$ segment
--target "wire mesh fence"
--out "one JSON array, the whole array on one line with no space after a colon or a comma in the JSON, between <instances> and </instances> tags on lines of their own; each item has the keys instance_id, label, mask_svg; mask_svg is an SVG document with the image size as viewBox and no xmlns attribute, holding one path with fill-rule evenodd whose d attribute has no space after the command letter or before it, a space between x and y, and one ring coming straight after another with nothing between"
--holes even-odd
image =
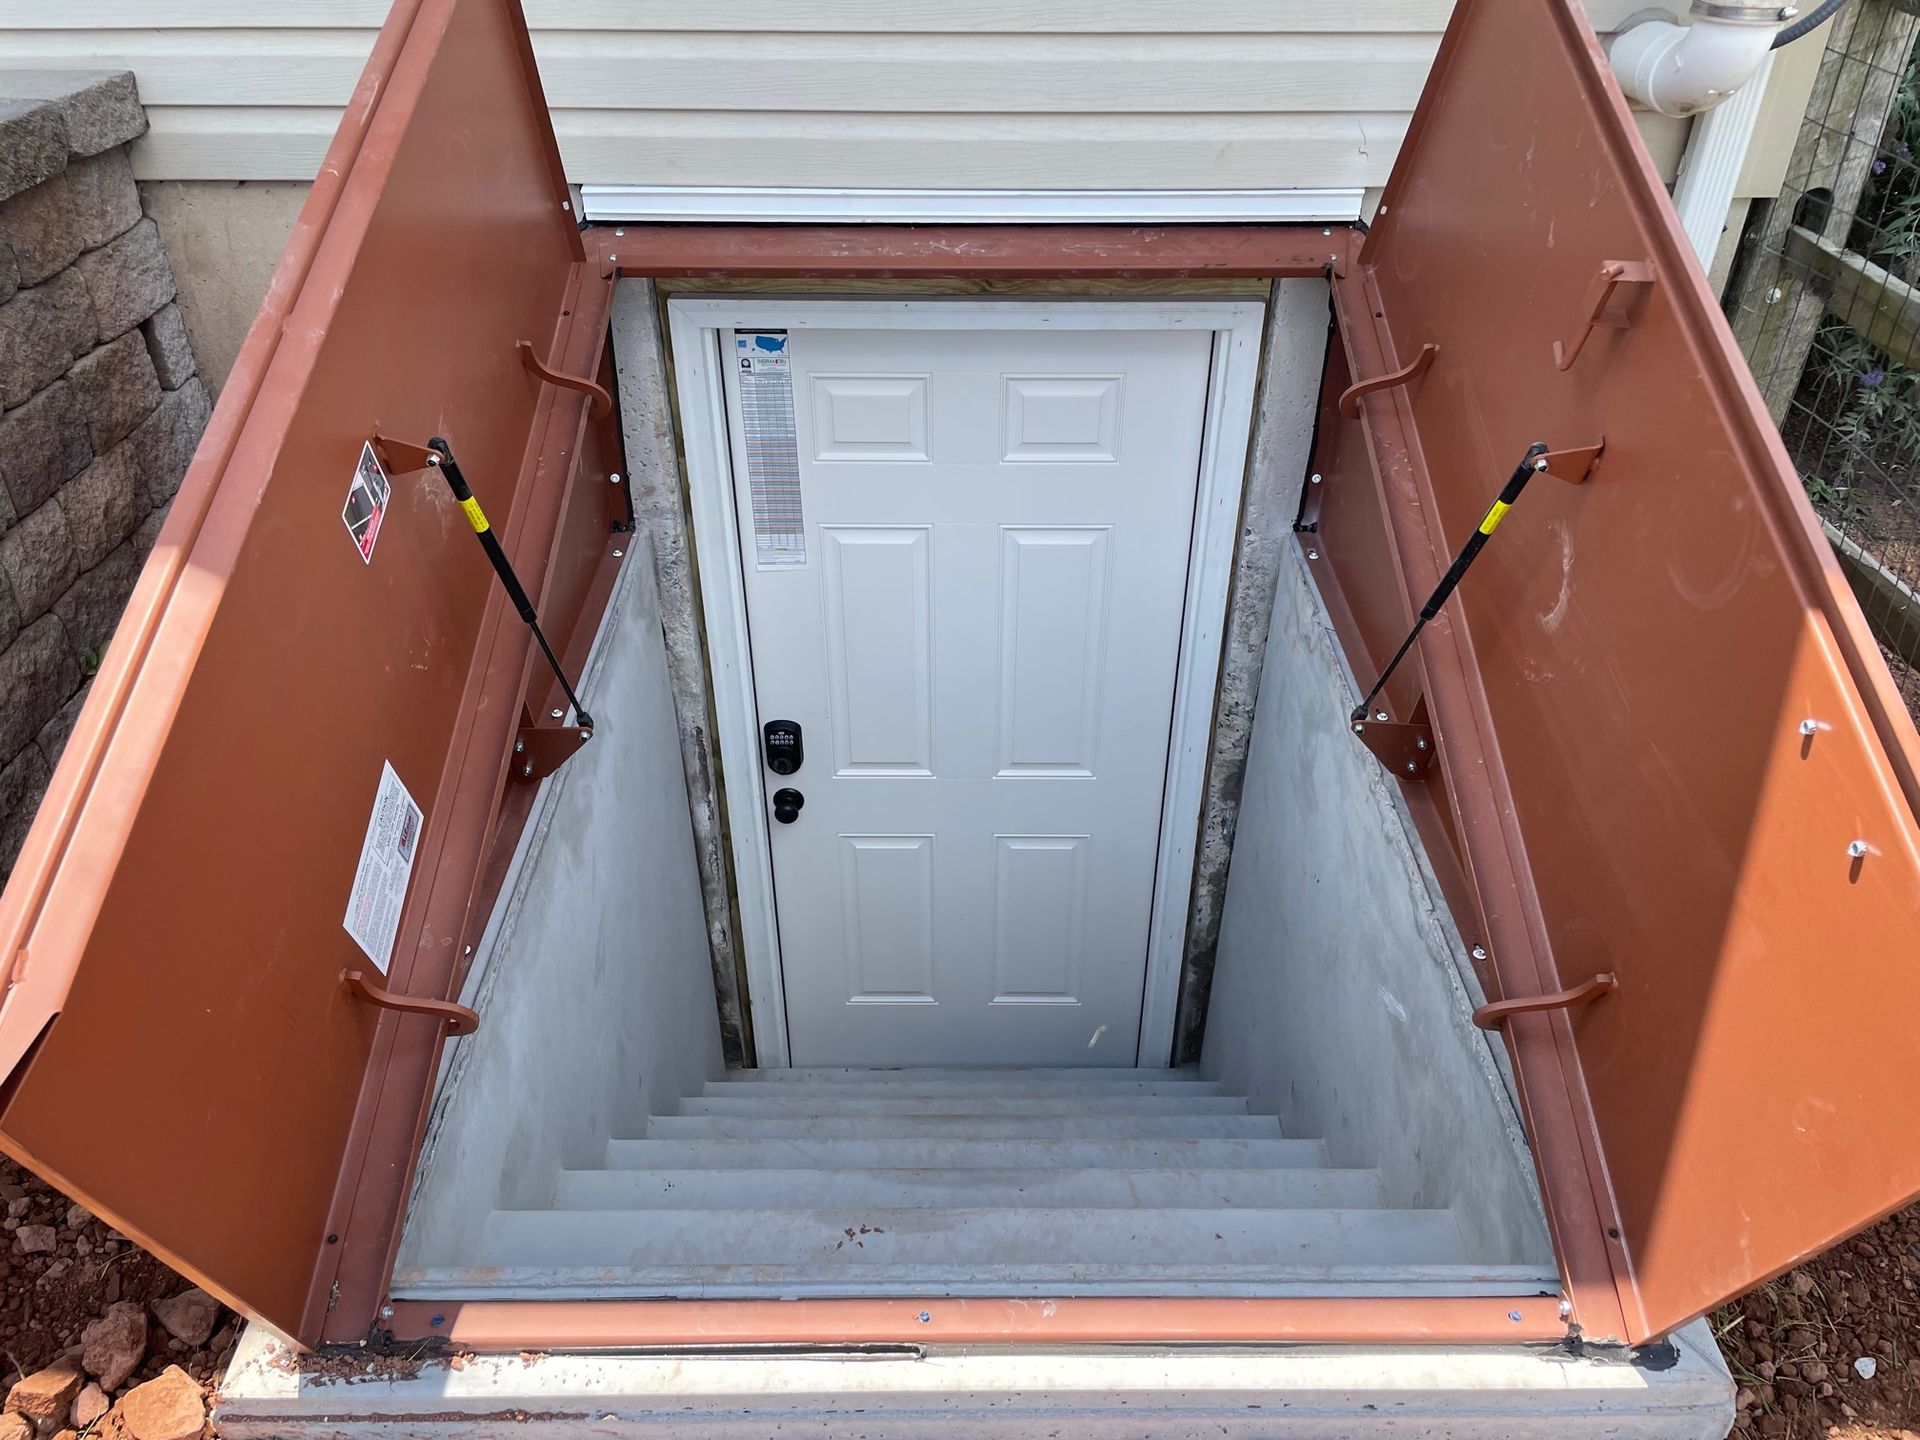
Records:
<instances>
[{"instance_id":1,"label":"wire mesh fence","mask_svg":"<svg viewBox=\"0 0 1920 1440\"><path fill-rule=\"evenodd\" d=\"M1821 65L1779 198L1752 206L1724 295L1727 313L1816 510L1911 711L1920 716L1920 288L1920 5L1914 0L1856 0L1830 25Z\"/></svg>"}]
</instances>

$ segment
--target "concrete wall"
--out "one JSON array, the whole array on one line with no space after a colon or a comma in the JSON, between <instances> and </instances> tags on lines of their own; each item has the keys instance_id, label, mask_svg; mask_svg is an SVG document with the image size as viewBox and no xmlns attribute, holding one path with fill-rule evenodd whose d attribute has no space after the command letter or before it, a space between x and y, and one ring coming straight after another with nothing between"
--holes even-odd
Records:
<instances>
[{"instance_id":1,"label":"concrete wall","mask_svg":"<svg viewBox=\"0 0 1920 1440\"><path fill-rule=\"evenodd\" d=\"M405 1266L466 1265L489 1211L549 1203L561 1167L598 1164L608 1133L639 1133L647 1112L672 1113L680 1098L723 1070L699 887L679 759L652 558L644 537L636 536L582 689L598 723L594 740L548 780L478 957L470 1001L482 1016L476 1035L457 1041L438 1096L401 1254Z\"/></svg>"},{"instance_id":2,"label":"concrete wall","mask_svg":"<svg viewBox=\"0 0 1920 1440\"><path fill-rule=\"evenodd\" d=\"M1347 729L1346 714L1355 688L1297 547L1286 546L1281 561L1219 943L1201 1072L1278 1117L1288 1135L1326 1138L1335 1165L1378 1166L1388 1205L1452 1207L1474 1260L1484 1263L1553 1263L1535 1179L1516 1111L1484 1033L1470 1025L1469 963L1392 781Z\"/></svg>"},{"instance_id":3,"label":"concrete wall","mask_svg":"<svg viewBox=\"0 0 1920 1440\"><path fill-rule=\"evenodd\" d=\"M307 182L168 181L147 181L140 186L144 202L167 244L178 288L178 300L199 366L208 388L217 395L267 291L268 284L310 188Z\"/></svg>"},{"instance_id":4,"label":"concrete wall","mask_svg":"<svg viewBox=\"0 0 1920 1440\"><path fill-rule=\"evenodd\" d=\"M0 74L0 453L0 884L10 872L116 625L210 413L209 396L199 379L165 246L135 187L126 148L147 122L127 74Z\"/></svg>"}]
</instances>

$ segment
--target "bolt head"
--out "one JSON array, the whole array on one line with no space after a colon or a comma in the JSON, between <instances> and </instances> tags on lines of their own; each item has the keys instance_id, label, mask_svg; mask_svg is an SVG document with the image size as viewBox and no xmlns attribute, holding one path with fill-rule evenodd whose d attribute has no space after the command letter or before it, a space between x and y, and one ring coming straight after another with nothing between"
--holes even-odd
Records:
<instances>
[{"instance_id":1,"label":"bolt head","mask_svg":"<svg viewBox=\"0 0 1920 1440\"><path fill-rule=\"evenodd\" d=\"M1766 300L1768 304L1778 303L1783 297L1783 292L1780 287L1776 286L1770 288L1766 293Z\"/></svg>"},{"instance_id":2,"label":"bolt head","mask_svg":"<svg viewBox=\"0 0 1920 1440\"><path fill-rule=\"evenodd\" d=\"M1479 945L1474 945L1470 952L1471 958L1476 961L1485 961L1488 957L1488 953L1484 947Z\"/></svg>"},{"instance_id":3,"label":"bolt head","mask_svg":"<svg viewBox=\"0 0 1920 1440\"><path fill-rule=\"evenodd\" d=\"M615 232L616 238L624 237L624 228L616 228Z\"/></svg>"},{"instance_id":4,"label":"bolt head","mask_svg":"<svg viewBox=\"0 0 1920 1440\"><path fill-rule=\"evenodd\" d=\"M1416 741L1416 749L1423 751L1428 750L1428 740L1419 737Z\"/></svg>"},{"instance_id":5,"label":"bolt head","mask_svg":"<svg viewBox=\"0 0 1920 1440\"><path fill-rule=\"evenodd\" d=\"M613 558L621 558L624 554L624 549L617 547L612 550Z\"/></svg>"},{"instance_id":6,"label":"bolt head","mask_svg":"<svg viewBox=\"0 0 1920 1440\"><path fill-rule=\"evenodd\" d=\"M591 739L593 731L582 729L580 732L580 738L583 742Z\"/></svg>"},{"instance_id":7,"label":"bolt head","mask_svg":"<svg viewBox=\"0 0 1920 1440\"><path fill-rule=\"evenodd\" d=\"M617 472L609 474L609 482L616 485L621 484L622 476Z\"/></svg>"},{"instance_id":8,"label":"bolt head","mask_svg":"<svg viewBox=\"0 0 1920 1440\"><path fill-rule=\"evenodd\" d=\"M1317 560L1319 557L1319 550L1310 548L1307 553L1308 560Z\"/></svg>"},{"instance_id":9,"label":"bolt head","mask_svg":"<svg viewBox=\"0 0 1920 1440\"><path fill-rule=\"evenodd\" d=\"M1857 859L1865 857L1870 852L1870 845L1863 839L1856 839L1847 846L1847 853L1849 857Z\"/></svg>"},{"instance_id":10,"label":"bolt head","mask_svg":"<svg viewBox=\"0 0 1920 1440\"><path fill-rule=\"evenodd\" d=\"M523 778L530 778L533 773L533 768L530 762L523 764L521 771Z\"/></svg>"},{"instance_id":11,"label":"bolt head","mask_svg":"<svg viewBox=\"0 0 1920 1440\"><path fill-rule=\"evenodd\" d=\"M1522 1319L1522 1313L1516 1310L1508 1313L1509 1320L1514 1323L1520 1323Z\"/></svg>"},{"instance_id":12,"label":"bolt head","mask_svg":"<svg viewBox=\"0 0 1920 1440\"><path fill-rule=\"evenodd\" d=\"M1380 722L1386 722L1389 718L1388 712L1384 710L1376 711L1375 719Z\"/></svg>"},{"instance_id":13,"label":"bolt head","mask_svg":"<svg viewBox=\"0 0 1920 1440\"><path fill-rule=\"evenodd\" d=\"M516 754L524 753L524 740L516 740L514 750Z\"/></svg>"},{"instance_id":14,"label":"bolt head","mask_svg":"<svg viewBox=\"0 0 1920 1440\"><path fill-rule=\"evenodd\" d=\"M1322 483L1322 475L1318 473L1313 473L1310 478L1310 483L1315 485Z\"/></svg>"},{"instance_id":15,"label":"bolt head","mask_svg":"<svg viewBox=\"0 0 1920 1440\"><path fill-rule=\"evenodd\" d=\"M390 1304L382 1304L380 1311L381 1318L386 1319L392 1318L395 1312L394 1307Z\"/></svg>"},{"instance_id":16,"label":"bolt head","mask_svg":"<svg viewBox=\"0 0 1920 1440\"><path fill-rule=\"evenodd\" d=\"M1417 773L1418 769L1417 762L1408 761L1404 769L1410 774Z\"/></svg>"},{"instance_id":17,"label":"bolt head","mask_svg":"<svg viewBox=\"0 0 1920 1440\"><path fill-rule=\"evenodd\" d=\"M550 718L558 719L562 718L564 714L564 710L560 708L555 708L550 711Z\"/></svg>"},{"instance_id":18,"label":"bolt head","mask_svg":"<svg viewBox=\"0 0 1920 1440\"><path fill-rule=\"evenodd\" d=\"M1365 729L1365 724L1362 722L1354 722L1351 727L1353 732L1357 735L1363 734Z\"/></svg>"},{"instance_id":19,"label":"bolt head","mask_svg":"<svg viewBox=\"0 0 1920 1440\"><path fill-rule=\"evenodd\" d=\"M1813 737L1820 727L1815 719L1808 718L1802 720L1798 727L1798 733L1805 737Z\"/></svg>"},{"instance_id":20,"label":"bolt head","mask_svg":"<svg viewBox=\"0 0 1920 1440\"><path fill-rule=\"evenodd\" d=\"M564 211L571 211L571 205L570 200L563 200L560 204L560 208Z\"/></svg>"}]
</instances>

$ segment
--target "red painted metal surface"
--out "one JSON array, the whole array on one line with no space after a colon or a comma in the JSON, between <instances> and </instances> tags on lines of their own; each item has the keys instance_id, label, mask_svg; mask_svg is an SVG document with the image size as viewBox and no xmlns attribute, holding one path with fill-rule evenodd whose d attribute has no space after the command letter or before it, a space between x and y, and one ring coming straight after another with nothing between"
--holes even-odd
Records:
<instances>
[{"instance_id":1,"label":"red painted metal surface","mask_svg":"<svg viewBox=\"0 0 1920 1440\"><path fill-rule=\"evenodd\" d=\"M581 249L518 10L505 0L407 0L389 20L78 726L0 909L1 953L20 957L0 1010L0 1061L8 1070L0 1145L232 1304L305 1340L372 1319L446 1017L386 1011L350 994L340 977L369 963L342 925L381 766L390 762L426 816L389 974L369 977L397 995L444 1001L453 992L470 896L493 833L528 674L529 642L442 484L399 475L369 564L340 520L361 446L376 432L452 438L532 593L541 595L581 441L585 399L545 385L523 366L515 341L531 337L557 370L591 374L601 359L611 288ZM167 1105L142 1103L151 1084L165 1085ZM581 586L567 602L581 624Z\"/></svg>"},{"instance_id":2,"label":"red painted metal surface","mask_svg":"<svg viewBox=\"0 0 1920 1440\"><path fill-rule=\"evenodd\" d=\"M477 1351L665 1346L910 1344L1035 1345L1298 1343L1353 1344L1540 1344L1565 1340L1557 1297L1536 1295L1480 1297L1236 1299L1231 1298L824 1300L762 1301L398 1302L388 1324L397 1343L444 1340L461 1349Z\"/></svg>"},{"instance_id":3,"label":"red painted metal surface","mask_svg":"<svg viewBox=\"0 0 1920 1440\"><path fill-rule=\"evenodd\" d=\"M1572 0L1463 0L1358 263L1334 287L1353 374L1384 374L1437 344L1426 375L1362 401L1363 421L1321 435L1328 467L1315 572L1339 591L1368 659L1382 658L1524 447L1542 439L1556 451L1605 447L1586 483L1531 486L1426 637L1416 673L1439 739L1439 775L1476 905L1462 927L1488 950L1495 996L1521 1001L1614 973L1618 987L1575 1011L1509 1015L1505 1022L1576 1320L1588 1335L1645 1338L1665 1331L1920 1194L1920 1147L1899 1097L1919 1058L1920 836L1915 735L1676 221L1584 18Z\"/></svg>"},{"instance_id":4,"label":"red painted metal surface","mask_svg":"<svg viewBox=\"0 0 1920 1440\"><path fill-rule=\"evenodd\" d=\"M594 232L602 253L625 274L669 279L721 275L736 278L819 279L823 278L1136 279L1321 276L1331 264L1344 264L1358 236L1346 226L1131 226L1079 225L1005 226L782 226L628 225Z\"/></svg>"}]
</instances>

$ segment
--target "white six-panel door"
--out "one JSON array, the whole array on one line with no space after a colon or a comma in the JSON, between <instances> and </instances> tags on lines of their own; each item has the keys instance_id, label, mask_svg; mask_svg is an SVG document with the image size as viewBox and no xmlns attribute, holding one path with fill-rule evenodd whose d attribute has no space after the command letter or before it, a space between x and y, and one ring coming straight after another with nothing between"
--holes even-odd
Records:
<instances>
[{"instance_id":1,"label":"white six-panel door","mask_svg":"<svg viewBox=\"0 0 1920 1440\"><path fill-rule=\"evenodd\" d=\"M727 413L753 690L760 722L791 719L804 728L805 762L796 775L729 776L729 783L799 790L806 802L793 823L767 822L791 1062L797 1065L1135 1064L1213 341L1211 329L953 329L892 327L722 332Z\"/></svg>"}]
</instances>

